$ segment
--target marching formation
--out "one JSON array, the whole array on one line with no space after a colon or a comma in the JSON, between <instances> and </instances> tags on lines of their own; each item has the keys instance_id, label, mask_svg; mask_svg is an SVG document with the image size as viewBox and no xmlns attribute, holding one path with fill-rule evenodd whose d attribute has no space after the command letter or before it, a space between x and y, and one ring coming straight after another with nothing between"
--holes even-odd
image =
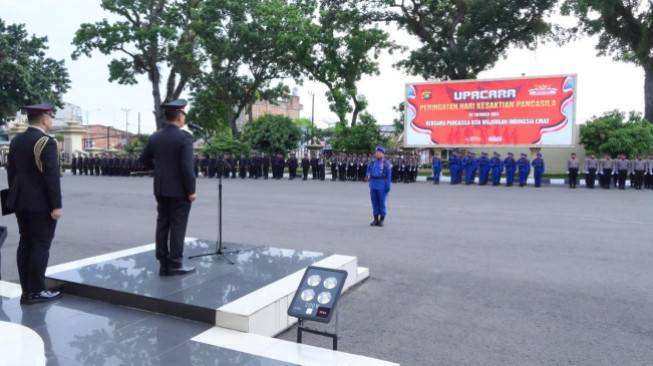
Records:
<instances>
[{"instance_id":1,"label":"marching formation","mask_svg":"<svg viewBox=\"0 0 653 366\"><path fill-rule=\"evenodd\" d=\"M506 183L507 186L513 186L516 172L518 175L518 182L520 187L524 187L526 183L532 167L533 168L535 181L535 187L540 187L542 182L542 177L545 171L545 163L542 158L542 154L538 153L536 158L531 163L525 153L521 153L520 158L516 160L513 153L509 152L506 158L502 159L500 154L496 152L493 153L493 157L489 158L488 153L482 152L481 157L477 159L475 153L470 151L463 157L461 152L457 150L453 150L450 155L448 161L448 165L450 170L451 184L460 184L464 181L466 185L474 184L477 174L479 185L487 185L490 181L494 187L500 185L501 177L505 169ZM434 184L439 184L441 175L443 168L443 163L436 152L432 160L433 180Z\"/></svg>"},{"instance_id":2,"label":"marching formation","mask_svg":"<svg viewBox=\"0 0 653 366\"><path fill-rule=\"evenodd\" d=\"M644 159L641 153L629 161L624 154L620 154L617 159L613 159L606 153L602 159L597 159L595 154L590 154L589 158L586 159L582 166L585 177L587 188L594 189L597 177L601 188L608 189L612 186L623 190L626 186L626 180L630 179L630 186L641 191L642 188L653 189L653 154L648 154L648 159ZM576 188L577 178L580 166L574 153L568 162L568 171L570 179L570 188Z\"/></svg>"}]
</instances>

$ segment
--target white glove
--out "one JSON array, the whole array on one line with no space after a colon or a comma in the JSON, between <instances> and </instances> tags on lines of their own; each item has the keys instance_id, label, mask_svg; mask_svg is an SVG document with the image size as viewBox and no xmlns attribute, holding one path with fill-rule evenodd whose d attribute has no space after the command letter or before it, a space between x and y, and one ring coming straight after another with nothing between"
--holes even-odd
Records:
<instances>
[{"instance_id":1,"label":"white glove","mask_svg":"<svg viewBox=\"0 0 653 366\"><path fill-rule=\"evenodd\" d=\"M569 171L567 169L566 174L569 174Z\"/></svg>"},{"instance_id":2,"label":"white glove","mask_svg":"<svg viewBox=\"0 0 653 366\"><path fill-rule=\"evenodd\" d=\"M603 171L601 171L603 170L599 171L599 175L603 175Z\"/></svg>"}]
</instances>

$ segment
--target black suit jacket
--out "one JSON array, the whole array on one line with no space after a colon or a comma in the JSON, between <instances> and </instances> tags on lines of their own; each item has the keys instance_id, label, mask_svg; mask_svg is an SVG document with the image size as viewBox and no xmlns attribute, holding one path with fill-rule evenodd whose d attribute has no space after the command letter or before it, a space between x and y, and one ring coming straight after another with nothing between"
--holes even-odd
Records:
<instances>
[{"instance_id":1,"label":"black suit jacket","mask_svg":"<svg viewBox=\"0 0 653 366\"><path fill-rule=\"evenodd\" d=\"M139 159L144 168L149 170L154 169L154 195L168 197L187 197L195 193L194 157L192 136L173 124L168 123L165 127L151 135L146 146Z\"/></svg>"},{"instance_id":2,"label":"black suit jacket","mask_svg":"<svg viewBox=\"0 0 653 366\"><path fill-rule=\"evenodd\" d=\"M55 209L62 208L62 204L60 184L60 172L57 145L55 139L36 128L29 127L26 131L15 136L11 141L7 167L9 187L9 206L16 211L43 212L49 212ZM41 152L40 157L42 172L37 166L35 155L35 146L38 140L47 136L47 142ZM14 177L18 180L14 185Z\"/></svg>"}]
</instances>

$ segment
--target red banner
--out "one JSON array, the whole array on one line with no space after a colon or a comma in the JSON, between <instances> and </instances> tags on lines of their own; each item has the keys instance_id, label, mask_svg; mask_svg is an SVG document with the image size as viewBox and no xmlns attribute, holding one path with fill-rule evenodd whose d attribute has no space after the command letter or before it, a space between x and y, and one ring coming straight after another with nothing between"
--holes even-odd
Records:
<instances>
[{"instance_id":1,"label":"red banner","mask_svg":"<svg viewBox=\"0 0 653 366\"><path fill-rule=\"evenodd\" d=\"M407 85L406 112L406 146L442 145L452 146L475 145L572 145L576 76L524 78L510 80L472 81Z\"/></svg>"}]
</instances>

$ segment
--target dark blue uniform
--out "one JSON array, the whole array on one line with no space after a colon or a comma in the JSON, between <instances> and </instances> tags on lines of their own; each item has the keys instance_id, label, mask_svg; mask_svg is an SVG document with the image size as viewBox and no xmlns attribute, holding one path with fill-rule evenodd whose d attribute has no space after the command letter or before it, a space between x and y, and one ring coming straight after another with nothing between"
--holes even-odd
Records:
<instances>
[{"instance_id":1,"label":"dark blue uniform","mask_svg":"<svg viewBox=\"0 0 653 366\"><path fill-rule=\"evenodd\" d=\"M522 156L517 162L518 173L519 183L520 186L524 186L526 185L528 176L530 172L530 162L525 156L525 154L522 154Z\"/></svg>"},{"instance_id":2,"label":"dark blue uniform","mask_svg":"<svg viewBox=\"0 0 653 366\"><path fill-rule=\"evenodd\" d=\"M494 157L490 160L490 167L492 175L492 182L493 186L495 186L500 184L501 175L503 168L503 164L500 158L500 154L494 153Z\"/></svg>"},{"instance_id":3,"label":"dark blue uniform","mask_svg":"<svg viewBox=\"0 0 653 366\"><path fill-rule=\"evenodd\" d=\"M541 185L542 177L545 170L545 164L542 158L541 159L541 154L538 153L538 154L537 158L532 161L531 166L533 167L534 171L534 183L535 187L540 187Z\"/></svg>"},{"instance_id":4,"label":"dark blue uniform","mask_svg":"<svg viewBox=\"0 0 653 366\"><path fill-rule=\"evenodd\" d=\"M439 184L440 178L441 173L443 166L442 162L438 156L439 155L435 155L432 161L433 177L434 184Z\"/></svg>"},{"instance_id":5,"label":"dark blue uniform","mask_svg":"<svg viewBox=\"0 0 653 366\"><path fill-rule=\"evenodd\" d=\"M385 159L380 160L374 159L368 164L366 176L369 182L370 193L374 216L379 215L384 216L387 214L386 201L387 196L391 188L391 181L392 165Z\"/></svg>"},{"instance_id":6,"label":"dark blue uniform","mask_svg":"<svg viewBox=\"0 0 653 366\"><path fill-rule=\"evenodd\" d=\"M487 153L483 153L481 158L478 160L479 174L479 184L482 185L486 185L488 181L489 177L490 167L490 162L487 157Z\"/></svg>"},{"instance_id":7,"label":"dark blue uniform","mask_svg":"<svg viewBox=\"0 0 653 366\"><path fill-rule=\"evenodd\" d=\"M183 131L176 125L168 123L165 127L151 135L146 146L139 159L146 170L154 170L154 193L157 202L156 257L161 263L162 273L182 267L184 241L191 204L189 196L195 194L196 182L194 171L193 152L193 140L191 135Z\"/></svg>"},{"instance_id":8,"label":"dark blue uniform","mask_svg":"<svg viewBox=\"0 0 653 366\"><path fill-rule=\"evenodd\" d=\"M514 181L515 174L516 168L516 161L515 161L512 153L509 153L507 158L504 160L503 164L505 168L506 172L506 185L508 186L512 186Z\"/></svg>"}]
</instances>

